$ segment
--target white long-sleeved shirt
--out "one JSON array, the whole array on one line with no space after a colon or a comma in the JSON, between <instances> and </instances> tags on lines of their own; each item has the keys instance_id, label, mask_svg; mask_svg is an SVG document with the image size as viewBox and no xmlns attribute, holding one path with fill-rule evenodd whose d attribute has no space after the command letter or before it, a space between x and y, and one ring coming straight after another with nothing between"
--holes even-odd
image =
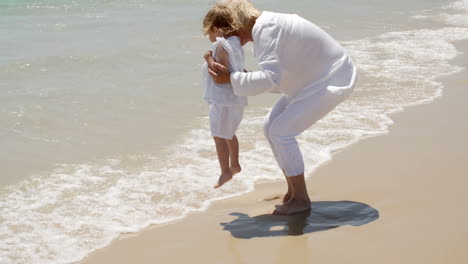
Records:
<instances>
[{"instance_id":1,"label":"white long-sleeved shirt","mask_svg":"<svg viewBox=\"0 0 468 264\"><path fill-rule=\"evenodd\" d=\"M276 90L289 96L293 96L304 87L324 82L340 67L340 63L346 55L344 48L335 40L319 27L297 15L276 13L264 11L257 20L252 30L252 35L254 46L254 56L257 58L260 70L253 72L232 72L230 78L235 94L245 96L255 95Z\"/></svg>"},{"instance_id":2,"label":"white long-sleeved shirt","mask_svg":"<svg viewBox=\"0 0 468 264\"><path fill-rule=\"evenodd\" d=\"M216 84L210 75L209 76L207 63L205 62L202 67L202 82L205 89L203 99L209 103L213 103L221 105L238 105L247 106L247 98L244 96L237 96L234 92L231 84ZM219 60L216 50L220 45L225 49L228 54L229 65L228 66L229 70L233 72L244 70L244 53L238 36L232 36L226 39L222 37L218 37L212 45L212 52L215 60Z\"/></svg>"}]
</instances>

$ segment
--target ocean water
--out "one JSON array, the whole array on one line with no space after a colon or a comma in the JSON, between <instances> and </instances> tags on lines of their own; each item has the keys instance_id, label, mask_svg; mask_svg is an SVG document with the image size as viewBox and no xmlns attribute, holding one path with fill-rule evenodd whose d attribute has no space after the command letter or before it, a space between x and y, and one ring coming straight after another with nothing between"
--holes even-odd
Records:
<instances>
[{"instance_id":1,"label":"ocean water","mask_svg":"<svg viewBox=\"0 0 468 264\"><path fill-rule=\"evenodd\" d=\"M283 180L261 131L263 119L278 95L262 95L251 99L238 133L241 146L240 160L244 171L221 189L212 189L219 172L214 145L209 134L206 103L201 100L200 73L203 51L209 48L209 41L201 36L201 20L213 1L195 0L132 0L2 0L0 7L0 263L69 263L78 261L91 252L106 245L123 233L136 232L152 224L165 223L208 208L211 202L253 191L255 183L261 180ZM260 0L254 2L262 10L299 14L322 27L347 48L359 68L359 81L352 96L323 119L301 135L300 142L309 176L321 164L331 159L334 153L367 137L385 134L392 121L388 115L413 105L428 103L443 94L444 87L439 78L464 70L450 61L462 52L455 48L454 42L468 38L468 1L400 1L341 0L321 1L274 1ZM247 69L257 68L250 49L252 45L246 45Z\"/></svg>"}]
</instances>

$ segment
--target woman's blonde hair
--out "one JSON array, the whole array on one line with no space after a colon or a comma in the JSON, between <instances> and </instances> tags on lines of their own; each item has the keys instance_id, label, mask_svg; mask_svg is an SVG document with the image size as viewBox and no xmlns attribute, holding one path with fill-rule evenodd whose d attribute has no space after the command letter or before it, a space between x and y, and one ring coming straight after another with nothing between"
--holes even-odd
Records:
<instances>
[{"instance_id":1,"label":"woman's blonde hair","mask_svg":"<svg viewBox=\"0 0 468 264\"><path fill-rule=\"evenodd\" d=\"M233 18L241 27L245 29L252 25L257 18L261 15L261 11L256 8L251 1L247 0L219 0L218 4L225 6L229 9Z\"/></svg>"},{"instance_id":2,"label":"woman's blonde hair","mask_svg":"<svg viewBox=\"0 0 468 264\"><path fill-rule=\"evenodd\" d=\"M232 15L232 13L227 6L216 3L207 13L204 18L203 23L203 31L206 36L210 31L212 31L214 27L218 28L224 35L231 35L236 33L240 27L240 26L235 20Z\"/></svg>"},{"instance_id":3,"label":"woman's blonde hair","mask_svg":"<svg viewBox=\"0 0 468 264\"><path fill-rule=\"evenodd\" d=\"M203 31L205 35L215 27L217 27L223 34L228 35L236 34L241 28L245 29L252 25L255 20L260 16L261 12L248 0L220 0L207 12L203 21Z\"/></svg>"}]
</instances>

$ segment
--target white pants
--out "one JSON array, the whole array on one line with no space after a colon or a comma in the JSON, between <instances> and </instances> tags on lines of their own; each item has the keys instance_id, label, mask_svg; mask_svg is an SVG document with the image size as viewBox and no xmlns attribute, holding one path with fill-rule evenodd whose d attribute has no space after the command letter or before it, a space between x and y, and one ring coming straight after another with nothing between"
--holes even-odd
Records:
<instances>
[{"instance_id":1,"label":"white pants","mask_svg":"<svg viewBox=\"0 0 468 264\"><path fill-rule=\"evenodd\" d=\"M226 139L231 140L235 134L236 131L242 119L244 110L244 105L220 105L212 103L210 106L209 118L210 120L210 129L212 137L217 137Z\"/></svg>"},{"instance_id":2,"label":"white pants","mask_svg":"<svg viewBox=\"0 0 468 264\"><path fill-rule=\"evenodd\" d=\"M270 145L275 158L280 168L284 171L286 176L296 176L304 173L304 164L302 155L295 137L300 134L332 110L352 93L355 80L355 67L347 81L342 78L338 80L336 86L329 83L320 87L314 87L302 90L293 98L283 95L273 107L265 119L264 126L264 133Z\"/></svg>"}]
</instances>

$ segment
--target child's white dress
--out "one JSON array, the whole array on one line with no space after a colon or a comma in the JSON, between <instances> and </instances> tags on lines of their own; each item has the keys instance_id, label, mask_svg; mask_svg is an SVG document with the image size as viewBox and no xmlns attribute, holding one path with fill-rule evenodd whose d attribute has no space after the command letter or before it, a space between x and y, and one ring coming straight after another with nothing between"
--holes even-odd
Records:
<instances>
[{"instance_id":1,"label":"child's white dress","mask_svg":"<svg viewBox=\"0 0 468 264\"><path fill-rule=\"evenodd\" d=\"M234 94L231 84L216 84L208 72L207 62L202 67L203 81L203 85L205 89L204 94L204 100L210 104L210 130L213 137L218 137L231 140L233 137L242 119L244 108L247 104L247 98L244 96L238 96ZM213 57L217 62L216 51L217 47L220 45L228 52L229 63L228 67L231 72L244 71L244 53L241 45L240 40L237 36L232 36L226 39L221 37L216 39L212 46Z\"/></svg>"}]
</instances>

